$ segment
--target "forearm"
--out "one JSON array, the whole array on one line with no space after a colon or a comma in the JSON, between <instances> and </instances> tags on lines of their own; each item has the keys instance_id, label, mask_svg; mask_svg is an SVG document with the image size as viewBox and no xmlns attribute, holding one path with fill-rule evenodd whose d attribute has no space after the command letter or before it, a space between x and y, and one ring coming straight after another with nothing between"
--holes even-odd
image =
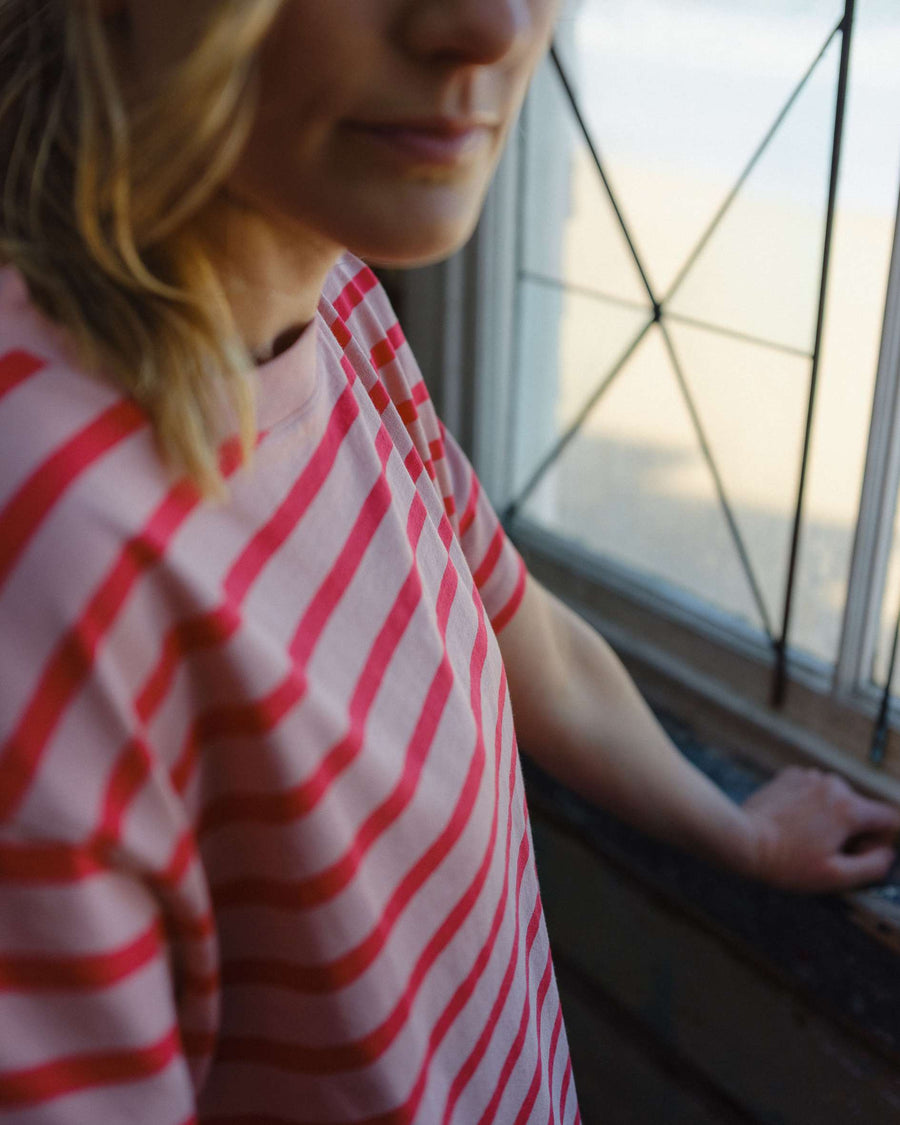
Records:
<instances>
[{"instance_id":1,"label":"forearm","mask_svg":"<svg viewBox=\"0 0 900 1125\"><path fill-rule=\"evenodd\" d=\"M581 794L645 831L719 864L786 888L811 891L835 890L883 878L894 860L894 839L900 828L900 813L889 805L860 796L838 777L815 770L789 769L762 787L740 808L685 759L664 733L611 649L600 636L530 578L521 608L499 638L508 674L514 717L521 747L548 771Z\"/></svg>"},{"instance_id":2,"label":"forearm","mask_svg":"<svg viewBox=\"0 0 900 1125\"><path fill-rule=\"evenodd\" d=\"M531 697L513 701L522 748L546 770L589 799L645 831L713 861L748 874L754 873L756 861L754 836L745 814L677 750L660 726L612 650L599 635L554 599L547 598L545 608L552 618L553 653L547 653L548 665L557 673L550 678L551 690L543 699Z\"/></svg>"}]
</instances>

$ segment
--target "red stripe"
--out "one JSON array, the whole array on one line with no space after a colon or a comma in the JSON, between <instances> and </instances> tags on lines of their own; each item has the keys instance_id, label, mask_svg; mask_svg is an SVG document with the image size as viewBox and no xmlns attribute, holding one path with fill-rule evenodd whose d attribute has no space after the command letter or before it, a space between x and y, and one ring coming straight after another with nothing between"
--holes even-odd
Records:
<instances>
[{"instance_id":1,"label":"red stripe","mask_svg":"<svg viewBox=\"0 0 900 1125\"><path fill-rule=\"evenodd\" d=\"M470 493L466 508L460 520L459 531L461 537L465 536L474 522L477 514L478 505L480 494L480 483L476 475L472 471L470 483Z\"/></svg>"},{"instance_id":2,"label":"red stripe","mask_svg":"<svg viewBox=\"0 0 900 1125\"><path fill-rule=\"evenodd\" d=\"M561 1117L564 1118L568 1095L572 1074L571 1058L569 1057L564 1075L560 1098L561 1106ZM580 1122L580 1112L576 1107L576 1112L575 1125Z\"/></svg>"},{"instance_id":3,"label":"red stripe","mask_svg":"<svg viewBox=\"0 0 900 1125\"><path fill-rule=\"evenodd\" d=\"M497 995L481 1034L454 1079L449 1091L442 1124L448 1125L452 1117L456 1104L484 1057L518 970L520 931L521 921L519 907L522 886L530 852L527 833L523 833L519 845L516 874L515 923L511 954Z\"/></svg>"},{"instance_id":4,"label":"red stripe","mask_svg":"<svg viewBox=\"0 0 900 1125\"><path fill-rule=\"evenodd\" d=\"M134 703L137 714L146 724L162 703L174 677L179 661L191 652L225 643L239 627L240 617L237 608L267 563L298 526L332 469L343 441L360 412L352 388L347 387L337 400L322 438L310 460L283 503L267 523L250 541L225 578L224 589L228 600L213 611L177 625L166 634L160 658Z\"/></svg>"},{"instance_id":5,"label":"red stripe","mask_svg":"<svg viewBox=\"0 0 900 1125\"><path fill-rule=\"evenodd\" d=\"M411 393L412 401L418 406L420 406L429 400L429 394L426 383L421 379L411 387Z\"/></svg>"},{"instance_id":6,"label":"red stripe","mask_svg":"<svg viewBox=\"0 0 900 1125\"><path fill-rule=\"evenodd\" d=\"M493 574L502 551L505 537L502 527L498 526L487 552L481 564L473 576L475 584L479 589L483 588Z\"/></svg>"},{"instance_id":7,"label":"red stripe","mask_svg":"<svg viewBox=\"0 0 900 1125\"><path fill-rule=\"evenodd\" d=\"M562 1027L562 1010L557 1000L556 1015L550 1045L548 1067L549 1084L551 1099L550 1114L548 1120L548 1125L556 1125L556 1102L553 1098L553 1080L556 1054Z\"/></svg>"},{"instance_id":8,"label":"red stripe","mask_svg":"<svg viewBox=\"0 0 900 1125\"><path fill-rule=\"evenodd\" d=\"M368 392L373 403L379 414L383 414L390 404L391 400L386 388L381 381L377 381L371 387Z\"/></svg>"},{"instance_id":9,"label":"red stripe","mask_svg":"<svg viewBox=\"0 0 900 1125\"><path fill-rule=\"evenodd\" d=\"M345 546L309 606L290 646L291 656L301 664L306 664L313 649L360 564L390 506L392 496L390 488L383 474L393 448L393 443L386 429L382 425L374 441L382 472L365 501Z\"/></svg>"},{"instance_id":10,"label":"red stripe","mask_svg":"<svg viewBox=\"0 0 900 1125\"><path fill-rule=\"evenodd\" d=\"M421 987L430 969L464 923L485 886L493 855L498 823L498 803L495 798L491 833L486 851L475 877L423 949L410 975L406 988L389 1016L374 1030L361 1039L335 1047L313 1048L292 1044L280 1044L254 1037L224 1039L217 1057L231 1061L249 1061L274 1065L296 1072L319 1074L332 1073L371 1065L389 1048L406 1023ZM453 999L436 1023L429 1040L429 1050L423 1073L427 1073L428 1062L458 1013L474 990L476 982L488 961L502 918L508 875L507 865L503 897L496 910L490 935L467 978L458 987ZM480 737L462 789L476 796L480 786L485 763L484 739ZM494 793L498 794L500 752L495 755Z\"/></svg>"},{"instance_id":11,"label":"red stripe","mask_svg":"<svg viewBox=\"0 0 900 1125\"><path fill-rule=\"evenodd\" d=\"M429 451L431 458L435 461L439 461L445 457L445 449L442 441L438 440L434 440L429 443Z\"/></svg>"},{"instance_id":12,"label":"red stripe","mask_svg":"<svg viewBox=\"0 0 900 1125\"><path fill-rule=\"evenodd\" d=\"M215 707L203 712L193 723L172 773L174 784L183 792L194 768L201 746L206 742L219 738L244 735L259 736L271 731L303 696L306 689L306 678L302 669L309 658L336 607L358 569L369 546L390 506L391 492L383 473L393 446L386 430L382 426L375 441L382 472L369 493L337 559L306 609L289 648L296 665L280 684L264 698L248 703Z\"/></svg>"},{"instance_id":13,"label":"red stripe","mask_svg":"<svg viewBox=\"0 0 900 1125\"><path fill-rule=\"evenodd\" d=\"M0 841L0 876L4 882L30 883L34 884L75 882L108 869L100 856L85 848L54 843L28 843L16 844Z\"/></svg>"},{"instance_id":14,"label":"red stripe","mask_svg":"<svg viewBox=\"0 0 900 1125\"><path fill-rule=\"evenodd\" d=\"M534 942L538 932L541 918L540 900L537 899L526 932L525 955L525 1000L517 1034L509 1049L491 1101L479 1120L478 1125L485 1125L494 1120L497 1108L523 1048L529 1023L530 1007L530 957Z\"/></svg>"},{"instance_id":15,"label":"red stripe","mask_svg":"<svg viewBox=\"0 0 900 1125\"><path fill-rule=\"evenodd\" d=\"M518 611L524 598L527 581L527 572L524 562L519 558L519 575L515 589L509 600L504 607L492 620L492 626L497 635L509 623Z\"/></svg>"},{"instance_id":16,"label":"red stripe","mask_svg":"<svg viewBox=\"0 0 900 1125\"><path fill-rule=\"evenodd\" d=\"M0 588L4 583L24 548L50 510L76 478L107 452L142 427L146 420L137 407L129 401L120 401L97 418L42 463L21 486L0 514Z\"/></svg>"},{"instance_id":17,"label":"red stripe","mask_svg":"<svg viewBox=\"0 0 900 1125\"><path fill-rule=\"evenodd\" d=\"M543 1052L542 1033L542 1022L544 1002L552 979L552 963L548 949L544 973L540 981L536 997L534 1021L537 1029L537 1056L531 1084L513 1125L524 1125L529 1117L541 1085L542 1070L545 1060ZM548 1076L547 1089L552 1101L552 1074Z\"/></svg>"},{"instance_id":18,"label":"red stripe","mask_svg":"<svg viewBox=\"0 0 900 1125\"><path fill-rule=\"evenodd\" d=\"M105 634L111 627L138 577L164 555L167 544L200 499L192 485L181 483L172 489L141 533L124 544L116 562L90 601L81 618L62 638L16 728L0 756L0 817L9 818L23 799L38 768L41 755L68 704L91 672L95 655Z\"/></svg>"},{"instance_id":19,"label":"red stripe","mask_svg":"<svg viewBox=\"0 0 900 1125\"><path fill-rule=\"evenodd\" d=\"M408 427L412 425L418 418L418 411L415 405L411 400L408 399L395 405L398 413L404 424Z\"/></svg>"},{"instance_id":20,"label":"red stripe","mask_svg":"<svg viewBox=\"0 0 900 1125\"><path fill-rule=\"evenodd\" d=\"M107 988L142 968L160 954L162 947L162 933L160 923L156 920L146 931L128 944L109 952L79 956L47 955L0 955L0 990L57 991L97 990Z\"/></svg>"},{"instance_id":21,"label":"red stripe","mask_svg":"<svg viewBox=\"0 0 900 1125\"><path fill-rule=\"evenodd\" d=\"M286 909L307 909L333 898L351 882L375 841L382 836L401 815L413 799L454 681L454 672L447 653L445 644L444 656L432 680L407 749L401 775L393 790L367 817L342 856L328 867L313 876L288 882L270 878L246 878L230 881L213 888L214 901L219 909L240 904L259 903ZM449 606L447 614L440 623L442 638L446 635ZM475 646L486 651L486 641Z\"/></svg>"},{"instance_id":22,"label":"red stripe","mask_svg":"<svg viewBox=\"0 0 900 1125\"><path fill-rule=\"evenodd\" d=\"M46 367L46 362L18 349L4 355L0 360L0 400L16 387Z\"/></svg>"},{"instance_id":23,"label":"red stripe","mask_svg":"<svg viewBox=\"0 0 900 1125\"><path fill-rule=\"evenodd\" d=\"M426 1086L430 1063L439 1045L473 992L490 958L501 922L506 913L505 906L508 893L510 868L509 859L513 817L510 808L507 813L506 859L504 865L504 883L489 933L470 971L435 1024L429 1037L429 1050L409 1097L402 1107L366 1119L361 1125L398 1125L413 1121ZM276 1052L273 1057L272 1044L250 1039L242 1043L232 1042L230 1049L236 1057L247 1058L248 1054L260 1064L268 1064L274 1056L288 1070L297 1069L297 1048L274 1044ZM445 944L442 939L452 924L449 917L433 939L417 966L418 974L426 972L436 950ZM524 834L520 842L516 897L518 901L528 856L528 838ZM498 721L496 740L494 788L497 795L502 729ZM509 794L513 800L517 758L513 750L510 761ZM504 713L506 686L505 677L501 675L500 698L498 704L498 717ZM496 838L496 818L497 804L495 799L494 826L486 855L490 858ZM518 949L518 908L516 908L516 933L514 949ZM406 1013L410 1004L408 1000L399 1006ZM363 1062L371 1062L372 1055L365 1055ZM516 961L515 955L510 965L515 969ZM361 1065L358 1056L354 1065ZM450 1105L447 1117L453 1111ZM230 1119L222 1117L222 1123Z\"/></svg>"},{"instance_id":24,"label":"red stripe","mask_svg":"<svg viewBox=\"0 0 900 1125\"><path fill-rule=\"evenodd\" d=\"M390 340L386 338L378 342L370 351L370 359L373 366L378 372L396 358L396 352Z\"/></svg>"},{"instance_id":25,"label":"red stripe","mask_svg":"<svg viewBox=\"0 0 900 1125\"><path fill-rule=\"evenodd\" d=\"M124 750L119 753L108 781L98 828L97 836L114 844L118 841L121 823L129 804L151 774L153 766L153 756L142 738L134 737L127 742Z\"/></svg>"},{"instance_id":26,"label":"red stripe","mask_svg":"<svg viewBox=\"0 0 900 1125\"><path fill-rule=\"evenodd\" d=\"M416 483L424 470L426 469L416 447L413 445L404 460L404 466L413 482Z\"/></svg>"},{"instance_id":27,"label":"red stripe","mask_svg":"<svg viewBox=\"0 0 900 1125\"><path fill-rule=\"evenodd\" d=\"M388 331L387 338L395 350L399 350L406 342L405 336L400 323L395 323Z\"/></svg>"},{"instance_id":28,"label":"red stripe","mask_svg":"<svg viewBox=\"0 0 900 1125\"><path fill-rule=\"evenodd\" d=\"M389 939L396 920L421 887L449 854L468 822L474 798L477 794L477 788L468 792L463 789L447 824L440 835L403 878L392 895L380 919L368 936L351 951L330 963L312 966L248 959L226 965L223 971L224 979L230 984L267 983L302 992L327 992L347 985L360 976L374 962ZM447 574L456 574L449 568Z\"/></svg>"},{"instance_id":29,"label":"red stripe","mask_svg":"<svg viewBox=\"0 0 900 1125\"><path fill-rule=\"evenodd\" d=\"M202 835L238 821L272 824L287 823L299 818L314 808L332 781L350 765L362 748L367 717L394 654L422 597L422 583L414 557L426 517L425 506L417 494L411 507L406 529L413 559L409 572L374 643L353 691L348 710L349 728L346 736L329 750L314 773L303 783L287 791L273 794L228 794L209 804L204 811L199 831Z\"/></svg>"},{"instance_id":30,"label":"red stripe","mask_svg":"<svg viewBox=\"0 0 900 1125\"><path fill-rule=\"evenodd\" d=\"M147 1047L72 1056L37 1067L0 1075L0 1108L11 1109L34 1105L81 1090L105 1084L133 1082L150 1077L163 1071L179 1053L179 1037L177 1029L173 1029L163 1039Z\"/></svg>"},{"instance_id":31,"label":"red stripe","mask_svg":"<svg viewBox=\"0 0 900 1125\"><path fill-rule=\"evenodd\" d=\"M341 319L336 319L330 326L333 335L342 349L346 348L352 340L352 334Z\"/></svg>"},{"instance_id":32,"label":"red stripe","mask_svg":"<svg viewBox=\"0 0 900 1125\"><path fill-rule=\"evenodd\" d=\"M377 279L368 267L364 267L345 287L334 303L334 308L342 320L346 320L364 299L367 293L377 286Z\"/></svg>"}]
</instances>

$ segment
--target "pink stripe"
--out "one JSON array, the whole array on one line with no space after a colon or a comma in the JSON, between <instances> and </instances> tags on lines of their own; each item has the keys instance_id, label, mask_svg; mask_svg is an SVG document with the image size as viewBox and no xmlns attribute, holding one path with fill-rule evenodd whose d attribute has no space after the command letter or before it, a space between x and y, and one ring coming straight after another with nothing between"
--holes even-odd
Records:
<instances>
[{"instance_id":1,"label":"pink stripe","mask_svg":"<svg viewBox=\"0 0 900 1125\"><path fill-rule=\"evenodd\" d=\"M481 865L472 882L426 945L413 969L406 988L389 1016L375 1029L362 1039L335 1047L312 1048L249 1037L223 1039L217 1056L230 1061L250 1061L276 1066L296 1072L324 1074L371 1065L388 1049L403 1028L429 970L465 922L483 889L490 869L497 834L498 804L495 799L491 834ZM468 997L488 960L503 914L502 901L496 911L490 935L466 980L461 983L453 999L438 1021L429 1039L429 1051L422 1073L427 1076L428 1065L434 1052ZM462 790L478 794L485 763L484 738L480 738ZM500 753L495 753L494 791L498 793Z\"/></svg>"},{"instance_id":2,"label":"pink stripe","mask_svg":"<svg viewBox=\"0 0 900 1125\"><path fill-rule=\"evenodd\" d=\"M416 494L410 509L407 531L414 562L374 643L355 687L348 709L350 727L346 736L328 751L315 773L302 784L287 791L274 794L228 794L211 803L203 812L200 833L204 835L223 826L240 821L270 824L287 823L303 816L315 806L333 780L351 764L362 748L367 717L393 656L422 597L422 587L415 556L426 514L422 499Z\"/></svg>"},{"instance_id":3,"label":"pink stripe","mask_svg":"<svg viewBox=\"0 0 900 1125\"><path fill-rule=\"evenodd\" d=\"M0 400L16 387L46 367L46 362L24 351L16 350L5 354L0 360Z\"/></svg>"},{"instance_id":4,"label":"pink stripe","mask_svg":"<svg viewBox=\"0 0 900 1125\"><path fill-rule=\"evenodd\" d=\"M454 680L454 673L445 647L444 656L432 680L408 747L400 779L388 797L369 815L340 859L314 876L290 882L266 878L244 878L224 883L213 888L214 901L219 909L240 904L257 903L288 909L306 909L329 900L342 891L352 880L375 841L387 831L413 800ZM442 637L446 634L447 619L440 622ZM486 650L480 635L476 647Z\"/></svg>"},{"instance_id":5,"label":"pink stripe","mask_svg":"<svg viewBox=\"0 0 900 1125\"><path fill-rule=\"evenodd\" d=\"M104 412L41 464L22 485L0 513L0 589L4 583L23 550L49 512L70 485L97 460L144 425L146 420L137 407L129 401L121 401Z\"/></svg>"},{"instance_id":6,"label":"pink stripe","mask_svg":"<svg viewBox=\"0 0 900 1125\"><path fill-rule=\"evenodd\" d=\"M392 495L383 473L394 445L383 425L374 441L382 472L366 500L344 547L308 608L290 646L291 656L302 665L307 662L322 633L361 562L390 506Z\"/></svg>"},{"instance_id":7,"label":"pink stripe","mask_svg":"<svg viewBox=\"0 0 900 1125\"><path fill-rule=\"evenodd\" d=\"M462 791L450 819L441 834L402 879L373 930L358 946L333 962L314 966L248 959L226 965L223 972L224 979L231 984L268 983L303 992L327 992L347 985L360 976L377 958L389 938L396 920L417 892L454 846L469 818L477 789ZM455 571L448 567L445 578L452 576L453 584L442 587L439 599L439 615L442 600L451 601L455 583Z\"/></svg>"},{"instance_id":8,"label":"pink stripe","mask_svg":"<svg viewBox=\"0 0 900 1125\"><path fill-rule=\"evenodd\" d=\"M552 979L552 962L548 951L545 968L538 989L536 999L535 1023L537 1030L537 1056L532 1081L527 1095L515 1120L514 1125L524 1125L530 1115L541 1084L542 1069L546 1060L543 1052L542 1033L542 1022L544 1002ZM552 1101L551 1081L552 1076L548 1076L547 1089Z\"/></svg>"},{"instance_id":9,"label":"pink stripe","mask_svg":"<svg viewBox=\"0 0 900 1125\"><path fill-rule=\"evenodd\" d=\"M151 774L153 765L153 755L142 738L134 737L128 741L124 750L119 753L107 784L100 820L96 835L113 846L118 842L121 823L129 804Z\"/></svg>"},{"instance_id":10,"label":"pink stripe","mask_svg":"<svg viewBox=\"0 0 900 1125\"><path fill-rule=\"evenodd\" d=\"M480 493L480 483L474 472L471 475L469 498L464 512L460 520L459 531L461 537L465 536L474 522L476 517Z\"/></svg>"},{"instance_id":11,"label":"pink stripe","mask_svg":"<svg viewBox=\"0 0 900 1125\"><path fill-rule=\"evenodd\" d=\"M494 1119L497 1108L508 1083L510 1077L524 1045L529 1021L530 1007L530 957L534 942L538 932L541 918L540 900L536 900L526 933L525 956L525 998L522 1015L516 1037L510 1047L492 1099L479 1121L479 1125L485 1125Z\"/></svg>"},{"instance_id":12,"label":"pink stripe","mask_svg":"<svg viewBox=\"0 0 900 1125\"><path fill-rule=\"evenodd\" d=\"M348 386L337 400L320 443L284 502L268 522L249 543L226 577L224 587L228 600L213 611L177 625L167 632L160 657L135 702L136 713L146 724L162 703L174 678L180 660L191 652L227 642L241 623L238 608L269 560L297 527L331 471L342 443L360 412L352 389Z\"/></svg>"},{"instance_id":13,"label":"pink stripe","mask_svg":"<svg viewBox=\"0 0 900 1125\"><path fill-rule=\"evenodd\" d=\"M553 1079L555 1064L555 1059L562 1027L562 1010L558 1003L553 1031L551 1038L548 1067L549 1081L549 1087L551 1098L550 1114L548 1120L548 1125L557 1125L556 1110L557 1104L553 1097Z\"/></svg>"},{"instance_id":14,"label":"pink stripe","mask_svg":"<svg viewBox=\"0 0 900 1125\"><path fill-rule=\"evenodd\" d=\"M511 954L502 980L487 1020L472 1050L457 1073L451 1085L442 1121L444 1125L448 1125L453 1114L456 1104L484 1057L517 973L519 960L519 948L521 920L519 908L522 885L530 854L527 834L523 833L520 840L516 866L515 925Z\"/></svg>"},{"instance_id":15,"label":"pink stripe","mask_svg":"<svg viewBox=\"0 0 900 1125\"><path fill-rule=\"evenodd\" d=\"M475 584L480 590L484 587L493 574L502 551L505 536L502 527L498 526L487 552L481 564L473 576Z\"/></svg>"},{"instance_id":16,"label":"pink stripe","mask_svg":"<svg viewBox=\"0 0 900 1125\"><path fill-rule=\"evenodd\" d=\"M288 648L296 664L282 682L266 696L251 703L213 707L199 715L192 725L172 772L173 781L180 792L184 791L195 767L199 752L205 742L219 738L244 735L259 736L270 732L302 698L306 689L306 678L302 668L311 655L330 618L359 567L390 505L392 492L382 474L375 483L365 501L337 559L307 608ZM382 426L375 441L383 472L392 448L389 436Z\"/></svg>"},{"instance_id":17,"label":"pink stripe","mask_svg":"<svg viewBox=\"0 0 900 1125\"><path fill-rule=\"evenodd\" d=\"M163 1039L144 1048L86 1054L63 1058L41 1066L0 1075L0 1108L9 1109L37 1105L76 1091L107 1084L133 1082L148 1078L163 1071L179 1053L180 1042L177 1028L173 1028Z\"/></svg>"},{"instance_id":18,"label":"pink stripe","mask_svg":"<svg viewBox=\"0 0 900 1125\"><path fill-rule=\"evenodd\" d=\"M499 634L518 612L525 595L527 580L527 572L524 562L519 558L519 575L516 587L508 602L492 620L492 625L495 633Z\"/></svg>"},{"instance_id":19,"label":"pink stripe","mask_svg":"<svg viewBox=\"0 0 900 1125\"><path fill-rule=\"evenodd\" d=\"M140 970L161 953L162 945L162 930L159 922L155 920L150 927L135 939L118 949L102 953L78 956L54 955L0 955L0 991L75 991L104 989Z\"/></svg>"},{"instance_id":20,"label":"pink stripe","mask_svg":"<svg viewBox=\"0 0 900 1125\"><path fill-rule=\"evenodd\" d=\"M9 739L0 758L0 817L10 818L23 799L38 769L42 753L70 701L91 672L96 653L106 633L112 625L138 577L163 556L168 543L200 499L192 485L176 485L158 508L141 534L128 541L99 589L91 599L80 620L63 636L15 730Z\"/></svg>"},{"instance_id":21,"label":"pink stripe","mask_svg":"<svg viewBox=\"0 0 900 1125\"><path fill-rule=\"evenodd\" d=\"M369 268L365 267L347 284L334 303L334 308L342 320L347 320L352 313L359 305L370 291L377 286L377 279Z\"/></svg>"},{"instance_id":22,"label":"pink stripe","mask_svg":"<svg viewBox=\"0 0 900 1125\"><path fill-rule=\"evenodd\" d=\"M560 1098L561 1104L561 1116L564 1120L568 1095L571 1082L572 1074L571 1058L568 1058L564 1075ZM580 1113L576 1107L576 1117L575 1119L576 1125L580 1122Z\"/></svg>"}]
</instances>

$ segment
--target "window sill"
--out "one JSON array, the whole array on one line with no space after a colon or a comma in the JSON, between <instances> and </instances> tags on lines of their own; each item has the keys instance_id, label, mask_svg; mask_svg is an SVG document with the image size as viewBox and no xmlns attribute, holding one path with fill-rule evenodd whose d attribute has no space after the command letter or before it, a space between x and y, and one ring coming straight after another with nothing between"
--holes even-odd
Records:
<instances>
[{"instance_id":1,"label":"window sill","mask_svg":"<svg viewBox=\"0 0 900 1125\"><path fill-rule=\"evenodd\" d=\"M673 849L660 845L594 808L526 762L525 771L532 812L604 858L663 901L730 944L765 973L771 974L819 1013L895 1064L900 1060L900 1008L896 1003L900 924L900 869L884 887L842 896L798 896L782 893L713 869ZM663 723L682 751L735 799L742 800L761 782L762 774L699 742L687 727L664 715Z\"/></svg>"}]
</instances>

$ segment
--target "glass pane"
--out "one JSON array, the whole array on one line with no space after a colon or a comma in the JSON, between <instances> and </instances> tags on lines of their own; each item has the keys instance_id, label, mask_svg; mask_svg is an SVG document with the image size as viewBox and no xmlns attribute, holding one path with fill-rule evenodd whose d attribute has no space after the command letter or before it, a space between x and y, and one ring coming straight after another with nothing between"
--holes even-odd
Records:
<instances>
[{"instance_id":1,"label":"glass pane","mask_svg":"<svg viewBox=\"0 0 900 1125\"><path fill-rule=\"evenodd\" d=\"M840 45L836 40L826 53L696 261L668 303L669 311L813 353L821 277L821 265L831 159Z\"/></svg>"},{"instance_id":2,"label":"glass pane","mask_svg":"<svg viewBox=\"0 0 900 1125\"><path fill-rule=\"evenodd\" d=\"M677 6L661 0L572 0L560 24L559 44L638 250L659 292L676 277L750 157L832 32L844 9L841 0L693 0ZM835 38L730 211L687 277L666 324L676 342L771 615L780 630L791 520L795 504L809 368L802 354L811 348L824 230L824 204L840 40ZM861 482L897 200L900 157L900 10L896 0L857 0L841 173L790 638L791 645L832 663L837 654ZM580 287L641 302L640 281L556 81L545 76L538 88L540 115L528 124L529 207L525 229L526 267ZM573 318L569 298L523 287L520 335L523 381L519 398L518 479L523 480L607 364L613 363L627 331L594 330L586 347L606 346L603 363L573 362L579 332L592 332L590 306ZM655 549L628 530L621 545L579 527L589 509L569 494L580 482L570 463L588 448L580 439L534 498L558 522L563 502L573 532L602 550L704 596L703 544L695 543L693 575L687 551L668 550L664 512L645 525L659 536ZM716 605L759 624L709 480L703 489L709 522L694 518L693 535L708 525L713 558L731 558L726 585L709 596ZM609 487L648 512L643 461L610 453L613 433L591 455L601 468L614 466L596 503L611 506ZM719 321L719 327L786 345L784 354L734 340L726 347L685 320ZM900 558L893 559L893 584L884 628L891 631L900 593ZM636 484L620 474L627 461L640 476ZM563 152L552 173L541 158Z\"/></svg>"},{"instance_id":3,"label":"glass pane","mask_svg":"<svg viewBox=\"0 0 900 1125\"><path fill-rule=\"evenodd\" d=\"M660 579L759 629L761 623L716 497L713 482L702 454L658 328L654 326L525 507L525 513L551 529L658 582Z\"/></svg>"},{"instance_id":4,"label":"glass pane","mask_svg":"<svg viewBox=\"0 0 900 1125\"><path fill-rule=\"evenodd\" d=\"M524 217L522 235L523 266L527 274L564 280L569 284L649 307L649 299L590 152L572 114L559 78L546 61L534 79L526 113L526 133L522 147L524 154Z\"/></svg>"},{"instance_id":5,"label":"glass pane","mask_svg":"<svg viewBox=\"0 0 900 1125\"><path fill-rule=\"evenodd\" d=\"M760 347L706 331L670 324L669 331L697 409L722 483L762 592L770 621L778 623L781 617L800 467L802 438L809 390L810 362L770 348ZM821 590L823 597L831 594L830 588Z\"/></svg>"},{"instance_id":6,"label":"glass pane","mask_svg":"<svg viewBox=\"0 0 900 1125\"><path fill-rule=\"evenodd\" d=\"M520 287L514 439L514 493L518 493L559 438L564 433L650 319L648 313L527 280Z\"/></svg>"},{"instance_id":7,"label":"glass pane","mask_svg":"<svg viewBox=\"0 0 900 1125\"><path fill-rule=\"evenodd\" d=\"M652 280L661 293L667 290L756 148L843 13L841 0L696 0L678 4L667 0L630 0L616 4L605 0L572 0L562 22L565 35L562 46L586 114Z\"/></svg>"}]
</instances>

